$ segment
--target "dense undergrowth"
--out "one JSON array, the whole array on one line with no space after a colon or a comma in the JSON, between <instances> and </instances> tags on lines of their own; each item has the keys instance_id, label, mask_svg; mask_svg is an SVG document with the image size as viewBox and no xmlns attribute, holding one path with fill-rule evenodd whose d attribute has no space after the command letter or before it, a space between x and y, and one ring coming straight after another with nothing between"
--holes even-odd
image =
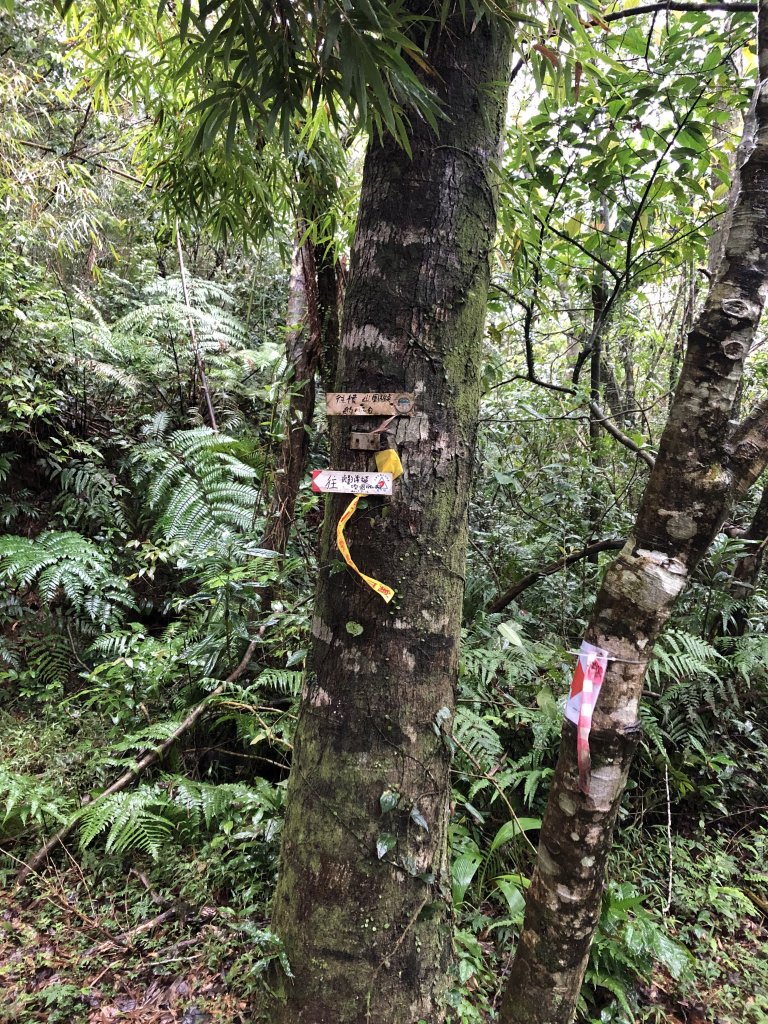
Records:
<instances>
[{"instance_id":1,"label":"dense undergrowth","mask_svg":"<svg viewBox=\"0 0 768 1024\"><path fill-rule=\"evenodd\" d=\"M3 1020L256 1020L266 1000L270 963L289 970L268 927L296 702L307 644L318 500L304 489L295 541L285 559L262 547L279 422L273 404L280 379L278 326L255 346L233 314L215 312L225 293L199 287L201 342L218 353L209 373L229 429L215 432L201 423L200 401L181 410L133 400L155 371L168 388L167 351L182 328L174 282L153 283L118 322L85 330L95 302L82 303L77 364L68 350L37 360L17 344L3 365L5 462L0 569L5 586L2 610L2 879L8 897L3 923ZM765 1020L766 794L766 599L762 590L750 594L752 627L737 635L727 628L740 604L730 595L730 575L745 546L728 539L718 543L655 656L644 714L645 737L624 807L582 1006L583 1021ZM563 697L599 566L586 564L540 582L506 612L488 614L488 549L476 546L468 589L457 715L453 731L455 779L452 855L457 965L451 1001L457 1021L491 1021L522 916L537 829L558 743ZM492 427L484 438L489 466L479 484L475 521L480 527L494 502L494 571L509 580L505 559L541 559L544 545L535 522L527 540L502 524L519 497L498 468L500 435ZM197 723L133 784L105 799L92 800L148 750L158 747L200 701L206 709ZM14 878L25 857L66 822L75 827L42 873L13 895ZM575 530L580 509L527 493L558 514L560 531ZM254 636L257 651L240 679L222 684ZM190 387L190 353L176 388ZM610 526L621 532L625 513L617 504Z\"/></svg>"}]
</instances>

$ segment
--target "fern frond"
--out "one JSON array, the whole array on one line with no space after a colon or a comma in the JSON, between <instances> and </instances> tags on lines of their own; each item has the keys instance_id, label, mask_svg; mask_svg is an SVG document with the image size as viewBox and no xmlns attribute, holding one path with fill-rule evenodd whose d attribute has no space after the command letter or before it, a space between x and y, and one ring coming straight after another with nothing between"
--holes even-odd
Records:
<instances>
[{"instance_id":1,"label":"fern frond","mask_svg":"<svg viewBox=\"0 0 768 1024\"><path fill-rule=\"evenodd\" d=\"M105 850L121 854L136 848L157 860L170 844L186 839L191 840L216 828L219 823L240 816L272 818L281 810L282 793L263 779L252 787L242 783L216 785L173 776L154 783L141 786L134 791L112 794L80 809L76 814L81 848L85 849L106 832Z\"/></svg>"},{"instance_id":2,"label":"fern frond","mask_svg":"<svg viewBox=\"0 0 768 1024\"><path fill-rule=\"evenodd\" d=\"M0 766L0 839L8 838L17 833L21 828L31 823L45 825L54 822L62 822L66 820L68 811L66 799L58 788L36 777L17 773L4 766Z\"/></svg>"},{"instance_id":3,"label":"fern frond","mask_svg":"<svg viewBox=\"0 0 768 1024\"><path fill-rule=\"evenodd\" d=\"M496 763L503 750L498 734L492 725L483 717L464 705L459 705L456 710L453 731L457 740L483 769L488 770Z\"/></svg>"},{"instance_id":4,"label":"fern frond","mask_svg":"<svg viewBox=\"0 0 768 1024\"><path fill-rule=\"evenodd\" d=\"M156 530L166 538L183 538L190 549L201 554L229 547L233 535L246 535L254 525L254 509L259 499L259 490L249 482L258 480L258 471L240 458L243 446L233 438L205 427L172 433L165 443L147 442L135 449L133 461L139 480L148 482L148 502L156 513Z\"/></svg>"},{"instance_id":5,"label":"fern frond","mask_svg":"<svg viewBox=\"0 0 768 1024\"><path fill-rule=\"evenodd\" d=\"M664 686L668 681L677 682L684 678L702 675L717 676L717 664L722 661L722 656L711 643L686 631L672 629L664 633L657 644L649 670L650 677L656 686Z\"/></svg>"},{"instance_id":6,"label":"fern frond","mask_svg":"<svg viewBox=\"0 0 768 1024\"><path fill-rule=\"evenodd\" d=\"M113 571L103 550L81 535L73 532L44 532L34 539L15 536L0 537L0 577L16 588L36 586L43 601L50 605L61 599L67 600L77 613L84 613L93 621L105 624L112 619L119 619L126 610L135 607L125 580Z\"/></svg>"},{"instance_id":7,"label":"fern frond","mask_svg":"<svg viewBox=\"0 0 768 1024\"><path fill-rule=\"evenodd\" d=\"M277 669L266 669L259 674L256 684L261 688L265 688L288 696L297 697L301 689L303 674L300 670Z\"/></svg>"}]
</instances>

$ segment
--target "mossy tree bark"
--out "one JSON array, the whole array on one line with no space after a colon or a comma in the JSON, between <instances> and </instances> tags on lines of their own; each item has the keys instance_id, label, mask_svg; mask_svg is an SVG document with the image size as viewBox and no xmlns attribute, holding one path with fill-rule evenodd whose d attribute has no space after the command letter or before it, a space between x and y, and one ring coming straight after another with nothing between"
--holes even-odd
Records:
<instances>
[{"instance_id":1,"label":"mossy tree bark","mask_svg":"<svg viewBox=\"0 0 768 1024\"><path fill-rule=\"evenodd\" d=\"M689 335L687 354L658 455L642 501L633 534L607 572L585 638L612 655L593 718L591 790L588 796L579 791L575 728L564 724L560 755L541 831L538 859L527 901L525 924L505 993L501 1020L506 1024L568 1024L572 1020L599 914L606 858L639 731L638 710L646 668L656 640L691 572L706 552L732 504L753 483L768 461L768 402L764 402L737 428L731 425L743 369L768 293L768 20L763 3L759 13L759 85L740 151L740 187L734 190L724 252L703 309Z\"/></svg>"},{"instance_id":2,"label":"mossy tree bark","mask_svg":"<svg viewBox=\"0 0 768 1024\"><path fill-rule=\"evenodd\" d=\"M340 572L334 530L350 496L328 499L313 625L313 647L296 734L273 927L284 944L295 978L284 982L284 1003L273 1016L284 1024L435 1024L444 1018L442 1003L450 954L450 889L446 845L450 793L449 756L435 722L447 721L453 709L465 565L470 477L479 406L481 343L496 213L493 166L498 156L510 55L507 31L484 20L473 26L468 7L468 21L453 15L442 29L434 26L427 53L447 118L436 133L415 114L409 136L412 158L392 140L371 141L365 163L359 215L346 294L336 387L338 391L413 392L417 398L412 416L398 419L388 431L405 467L391 499L369 498L346 527L353 558L364 572L396 588L389 606L348 569ZM331 420L331 467L371 470L372 458L349 448L349 432L380 424L381 420Z\"/></svg>"}]
</instances>

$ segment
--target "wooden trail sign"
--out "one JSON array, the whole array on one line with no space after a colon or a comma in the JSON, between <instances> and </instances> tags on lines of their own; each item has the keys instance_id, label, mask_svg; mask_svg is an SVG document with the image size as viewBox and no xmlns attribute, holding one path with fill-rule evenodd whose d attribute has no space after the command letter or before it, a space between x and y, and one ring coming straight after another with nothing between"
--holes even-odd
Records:
<instances>
[{"instance_id":1,"label":"wooden trail sign","mask_svg":"<svg viewBox=\"0 0 768 1024\"><path fill-rule=\"evenodd\" d=\"M329 416L339 416L410 415L414 405L414 395L406 393L326 393L326 411Z\"/></svg>"}]
</instances>

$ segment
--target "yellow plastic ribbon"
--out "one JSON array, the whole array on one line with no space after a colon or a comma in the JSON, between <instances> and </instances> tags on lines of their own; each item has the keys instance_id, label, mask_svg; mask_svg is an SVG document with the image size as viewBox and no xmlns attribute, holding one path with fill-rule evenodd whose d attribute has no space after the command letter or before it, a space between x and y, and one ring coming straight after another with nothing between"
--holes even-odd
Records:
<instances>
[{"instance_id":1,"label":"yellow plastic ribbon","mask_svg":"<svg viewBox=\"0 0 768 1024\"><path fill-rule=\"evenodd\" d=\"M344 534L344 527L356 510L361 495L356 495L350 503L342 515L337 526L336 536L337 546L345 561L358 575L367 584L388 603L394 595L395 591L388 586L362 572L355 563L351 556ZM375 452L375 460L379 473L391 473L394 479L402 475L403 471L401 462L397 453L393 448Z\"/></svg>"},{"instance_id":2,"label":"yellow plastic ribbon","mask_svg":"<svg viewBox=\"0 0 768 1024\"><path fill-rule=\"evenodd\" d=\"M375 461L377 466L377 470L382 473L386 472L392 474L393 480L402 475L403 471L401 462L397 453L394 449L387 449L375 452Z\"/></svg>"},{"instance_id":3,"label":"yellow plastic ribbon","mask_svg":"<svg viewBox=\"0 0 768 1024\"><path fill-rule=\"evenodd\" d=\"M337 526L336 536L337 546L345 561L360 577L368 585L388 603L394 595L395 591L388 586L362 572L352 559L344 534L344 527L356 510L359 501L362 495L358 494L352 500L342 515Z\"/></svg>"}]
</instances>

